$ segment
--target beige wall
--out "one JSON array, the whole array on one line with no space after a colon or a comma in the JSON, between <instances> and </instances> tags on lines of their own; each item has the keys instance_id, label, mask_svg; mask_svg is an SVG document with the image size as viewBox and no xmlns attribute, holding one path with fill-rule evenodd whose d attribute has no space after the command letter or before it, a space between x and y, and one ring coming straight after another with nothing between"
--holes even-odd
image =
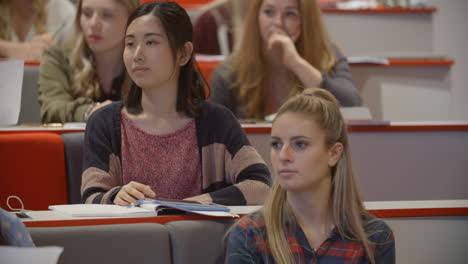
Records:
<instances>
[{"instance_id":1,"label":"beige wall","mask_svg":"<svg viewBox=\"0 0 468 264\"><path fill-rule=\"evenodd\" d=\"M433 5L438 7L438 12L434 14L433 20L433 26L434 30L433 37L433 46L434 52L442 52L447 54L451 57L455 59L455 64L451 70L451 99L450 118L455 120L457 119L468 120L468 30L468 0L452 0L448 1L440 0L428 0L429 4Z\"/></svg>"},{"instance_id":2,"label":"beige wall","mask_svg":"<svg viewBox=\"0 0 468 264\"><path fill-rule=\"evenodd\" d=\"M455 60L455 64L450 67L413 67L393 68L371 67L353 67L353 77L364 99L364 104L369 107L374 118L396 121L468 120L468 104L464 101L468 100L468 50L468 32L467 28L468 22L468 1L464 0L445 1L439 0L428 0L429 4L439 9L434 13L430 14L324 14L325 21L332 38L347 56L391 54L424 54L445 55Z\"/></svg>"}]
</instances>

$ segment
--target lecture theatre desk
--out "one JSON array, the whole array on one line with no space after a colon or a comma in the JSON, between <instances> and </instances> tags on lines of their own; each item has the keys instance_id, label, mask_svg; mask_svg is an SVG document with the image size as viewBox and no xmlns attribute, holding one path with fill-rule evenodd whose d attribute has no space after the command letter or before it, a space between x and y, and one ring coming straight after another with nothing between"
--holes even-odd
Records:
<instances>
[{"instance_id":1,"label":"lecture theatre desk","mask_svg":"<svg viewBox=\"0 0 468 264\"><path fill-rule=\"evenodd\" d=\"M468 199L468 132L468 122L398 122L380 122L369 124L353 122L348 127L354 170L363 199L367 201L387 201L452 200ZM63 148L59 134L70 132L83 132L84 128L66 126L62 128L32 128L16 127L0 128L0 158L2 171L12 166L6 175L10 176L0 178L0 198L4 201L4 195L13 195L11 188L4 190L7 186L25 187L23 182L36 182L36 188L25 188L23 195L33 195L30 203L38 202L40 182L53 176L56 186L45 186L50 194L59 197L52 197L35 207L26 205L26 209L45 210L49 204L65 204L67 193L62 190L67 184L64 179L65 171ZM271 124L242 124L250 141L270 167L269 154ZM56 158L52 159L51 154L45 154L44 147L11 141L11 137L28 137L32 140L40 134L37 144L47 146L52 143L46 134L55 134L52 142L55 146L53 151ZM12 185L2 184L6 181ZM40 170L34 166L42 166Z\"/></svg>"},{"instance_id":2,"label":"lecture theatre desk","mask_svg":"<svg viewBox=\"0 0 468 264\"><path fill-rule=\"evenodd\" d=\"M218 263L223 253L222 241L227 228L233 223L232 219L217 219L201 216L169 216L130 218L66 219L49 211L37 211L32 220L23 220L38 246L56 245L64 247L63 263L87 263L102 259L108 261L113 258L111 263L129 263L127 252L136 252L140 260L149 259L147 263ZM468 235L468 200L441 200L439 201L402 201L366 202L365 206L374 214L384 219L392 229L395 236L396 252L396 263L468 263L468 252L464 250ZM233 207L233 212L243 215L259 207ZM143 248L147 248L143 255L139 252ZM157 262L150 261L156 256ZM128 250L129 246L137 251ZM162 256L168 261L162 261Z\"/></svg>"},{"instance_id":3,"label":"lecture theatre desk","mask_svg":"<svg viewBox=\"0 0 468 264\"><path fill-rule=\"evenodd\" d=\"M54 211L32 211L27 214L32 217L29 219L23 219L24 224L28 227L54 227L77 226L140 223L153 223L164 224L175 221L198 220L233 220L233 218L227 217L215 217L196 215L151 216L143 217L68 217ZM428 200L424 201L403 201L365 202L365 207L373 214L382 218L411 217L455 216L468 216L468 200ZM241 216L245 215L261 208L260 206L230 206L232 212Z\"/></svg>"}]
</instances>

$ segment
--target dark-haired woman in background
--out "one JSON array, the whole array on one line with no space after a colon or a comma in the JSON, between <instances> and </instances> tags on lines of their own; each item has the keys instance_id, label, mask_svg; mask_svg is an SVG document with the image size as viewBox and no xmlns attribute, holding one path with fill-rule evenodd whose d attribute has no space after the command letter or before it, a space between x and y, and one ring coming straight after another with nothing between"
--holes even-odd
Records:
<instances>
[{"instance_id":1,"label":"dark-haired woman in background","mask_svg":"<svg viewBox=\"0 0 468 264\"><path fill-rule=\"evenodd\" d=\"M261 204L269 188L269 172L264 162L249 142L240 125L230 111L218 105L204 101L205 97L204 83L194 64L192 37L193 33L191 21L185 10L173 2L151 2L141 6L129 17L125 39L124 60L127 71L134 83L123 103L114 103L95 112L88 121L85 138L85 169L82 176L82 200L87 203L114 203L120 205L127 205L138 199L150 198L169 199L187 199L202 202L212 202L229 205Z\"/></svg>"}]
</instances>

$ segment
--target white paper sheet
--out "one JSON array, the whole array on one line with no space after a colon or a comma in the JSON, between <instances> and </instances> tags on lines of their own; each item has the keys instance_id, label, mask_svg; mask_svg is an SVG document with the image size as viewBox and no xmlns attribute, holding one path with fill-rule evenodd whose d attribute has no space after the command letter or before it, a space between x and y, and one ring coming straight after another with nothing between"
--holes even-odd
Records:
<instances>
[{"instance_id":1,"label":"white paper sheet","mask_svg":"<svg viewBox=\"0 0 468 264\"><path fill-rule=\"evenodd\" d=\"M68 217L112 217L131 216L135 217L144 216L156 216L156 212L152 212L144 208L136 207L129 208L125 206L121 206L108 204L72 204L68 205L52 205L48 208L64 215Z\"/></svg>"},{"instance_id":2,"label":"white paper sheet","mask_svg":"<svg viewBox=\"0 0 468 264\"><path fill-rule=\"evenodd\" d=\"M28 264L32 263L37 264L56 264L60 256L63 251L63 248L54 246L48 247L20 247L0 246L0 263L23 264Z\"/></svg>"},{"instance_id":3,"label":"white paper sheet","mask_svg":"<svg viewBox=\"0 0 468 264\"><path fill-rule=\"evenodd\" d=\"M24 61L20 60L10 60L6 61L0 61L0 125L13 125L17 124L19 116L21 103L21 98L23 78L24 68Z\"/></svg>"}]
</instances>

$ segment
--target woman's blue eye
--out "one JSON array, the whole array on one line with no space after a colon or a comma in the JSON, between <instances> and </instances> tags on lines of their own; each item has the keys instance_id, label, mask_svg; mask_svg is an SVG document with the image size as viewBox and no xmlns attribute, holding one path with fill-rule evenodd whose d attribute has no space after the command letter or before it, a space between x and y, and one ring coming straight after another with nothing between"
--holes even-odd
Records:
<instances>
[{"instance_id":1,"label":"woman's blue eye","mask_svg":"<svg viewBox=\"0 0 468 264\"><path fill-rule=\"evenodd\" d=\"M309 145L305 142L301 141L297 141L296 143L295 141L295 147L298 149L303 149L307 147Z\"/></svg>"},{"instance_id":2,"label":"woman's blue eye","mask_svg":"<svg viewBox=\"0 0 468 264\"><path fill-rule=\"evenodd\" d=\"M271 144L271 148L276 149L281 149L282 145L281 143L276 141L272 141Z\"/></svg>"}]
</instances>

